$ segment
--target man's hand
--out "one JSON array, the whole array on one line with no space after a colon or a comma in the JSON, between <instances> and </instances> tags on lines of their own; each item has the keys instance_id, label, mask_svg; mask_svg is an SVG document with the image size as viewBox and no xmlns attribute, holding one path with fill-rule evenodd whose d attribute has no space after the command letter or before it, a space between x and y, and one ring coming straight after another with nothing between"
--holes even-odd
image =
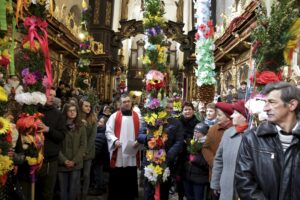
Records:
<instances>
[{"instance_id":1,"label":"man's hand","mask_svg":"<svg viewBox=\"0 0 300 200\"><path fill-rule=\"evenodd\" d=\"M219 196L220 194L220 189L215 190L214 188L213 192L215 196Z\"/></svg>"},{"instance_id":2,"label":"man's hand","mask_svg":"<svg viewBox=\"0 0 300 200\"><path fill-rule=\"evenodd\" d=\"M117 148L120 148L122 144L121 143L119 140L116 140L114 145L116 149Z\"/></svg>"},{"instance_id":3,"label":"man's hand","mask_svg":"<svg viewBox=\"0 0 300 200\"><path fill-rule=\"evenodd\" d=\"M139 144L136 140L133 145L133 148L137 148L139 145Z\"/></svg>"},{"instance_id":4,"label":"man's hand","mask_svg":"<svg viewBox=\"0 0 300 200\"><path fill-rule=\"evenodd\" d=\"M38 121L38 127L41 132L49 132L49 127L45 125L41 120L39 123Z\"/></svg>"}]
</instances>

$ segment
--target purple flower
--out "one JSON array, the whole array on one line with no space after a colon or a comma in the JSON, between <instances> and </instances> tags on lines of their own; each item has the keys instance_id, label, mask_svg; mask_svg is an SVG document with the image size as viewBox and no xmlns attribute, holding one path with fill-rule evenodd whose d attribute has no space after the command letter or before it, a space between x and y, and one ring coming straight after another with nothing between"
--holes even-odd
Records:
<instances>
[{"instance_id":1,"label":"purple flower","mask_svg":"<svg viewBox=\"0 0 300 200\"><path fill-rule=\"evenodd\" d=\"M37 71L33 72L34 77L35 75L36 80L42 80L43 77L40 71Z\"/></svg>"},{"instance_id":2,"label":"purple flower","mask_svg":"<svg viewBox=\"0 0 300 200\"><path fill-rule=\"evenodd\" d=\"M22 77L24 77L28 75L29 73L30 75L29 68L24 68L21 73L22 75Z\"/></svg>"},{"instance_id":3,"label":"purple flower","mask_svg":"<svg viewBox=\"0 0 300 200\"><path fill-rule=\"evenodd\" d=\"M159 107L160 105L160 101L156 98L155 98L151 99L152 100L148 103L147 107L150 109L154 109Z\"/></svg>"}]
</instances>

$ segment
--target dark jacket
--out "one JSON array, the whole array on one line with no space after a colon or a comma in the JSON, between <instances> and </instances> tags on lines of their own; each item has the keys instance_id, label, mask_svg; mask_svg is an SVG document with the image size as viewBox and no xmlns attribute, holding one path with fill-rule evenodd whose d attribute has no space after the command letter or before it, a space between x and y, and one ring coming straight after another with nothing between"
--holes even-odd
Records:
<instances>
[{"instance_id":1,"label":"dark jacket","mask_svg":"<svg viewBox=\"0 0 300 200\"><path fill-rule=\"evenodd\" d=\"M300 134L300 125L292 133L294 136L290 147L284 152L278 135L278 131L275 125L267 122L260 125L256 130L254 129L247 132L243 137L236 165L235 183L237 191L241 200L300 200L300 193L298 190L300 183L300 144L299 140Z\"/></svg>"},{"instance_id":2,"label":"dark jacket","mask_svg":"<svg viewBox=\"0 0 300 200\"><path fill-rule=\"evenodd\" d=\"M189 140L193 138L194 128L196 125L196 124L200 122L196 117L197 116L193 115L192 118L187 119L182 116L180 117L180 121L182 124L182 126L184 130L184 139L187 140L187 139Z\"/></svg>"},{"instance_id":3,"label":"dark jacket","mask_svg":"<svg viewBox=\"0 0 300 200\"><path fill-rule=\"evenodd\" d=\"M108 164L109 160L109 154L107 140L105 134L106 127L100 128L98 126L95 142L95 162L98 164Z\"/></svg>"},{"instance_id":4,"label":"dark jacket","mask_svg":"<svg viewBox=\"0 0 300 200\"><path fill-rule=\"evenodd\" d=\"M186 180L187 180L197 184L204 184L208 183L208 179L209 171L208 165L201 152L199 154L195 155L195 159L192 161L188 161L186 162L185 166L186 176L185 174Z\"/></svg>"},{"instance_id":5,"label":"dark jacket","mask_svg":"<svg viewBox=\"0 0 300 200\"><path fill-rule=\"evenodd\" d=\"M66 125L65 120L62 114L59 110L52 106L43 106L45 107L40 107L38 111L44 115L42 119L42 120L45 124L45 125L49 127L49 132L45 132L44 134L45 138L44 145L44 156L46 161L50 161L57 160L60 149L61 144L64 139L66 130L65 123Z\"/></svg>"}]
</instances>

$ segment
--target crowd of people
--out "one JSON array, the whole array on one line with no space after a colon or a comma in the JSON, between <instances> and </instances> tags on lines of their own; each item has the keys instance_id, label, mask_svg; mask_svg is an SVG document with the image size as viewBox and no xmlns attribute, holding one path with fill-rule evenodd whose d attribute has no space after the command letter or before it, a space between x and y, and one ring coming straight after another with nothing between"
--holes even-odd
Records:
<instances>
[{"instance_id":1,"label":"crowd of people","mask_svg":"<svg viewBox=\"0 0 300 200\"><path fill-rule=\"evenodd\" d=\"M222 200L253 199L279 199L283 200L300 199L300 193L295 189L299 182L298 173L300 160L299 147L300 126L298 120L300 108L300 92L298 88L285 82L267 84L264 90L265 98L264 110L268 118L257 127L250 123L250 114L244 103L248 97L244 88L239 93L238 101L224 102L219 100L213 103L195 105L191 102L183 102L182 107L182 112L180 116L173 116L173 103L172 98L168 99L165 109L169 116L165 125L168 139L165 144L166 156L166 163L170 170L170 176L168 180L160 184L160 199L167 200L171 194L177 193L178 199L197 200L218 199ZM144 114L144 108L136 106L129 94L123 94L112 103L94 106L85 96L81 96L64 88L62 81L56 89L52 88L47 96L47 103L43 106L39 106L39 112L44 115L38 126L44 133L44 158L41 168L37 171L35 195L32 191L28 165L25 158L24 142L20 135L15 136L15 144L10 155L14 161L15 168L10 174L6 185L1 187L1 194L4 199L31 199L32 194L38 200L58 198L62 200L84 200L89 195L101 195L106 193L109 200L132 200L140 198L147 200L153 200L155 195L155 186L144 177L144 168L149 162L144 151L152 137L147 132L147 125L143 119ZM4 88L10 93L15 94L19 89L13 77ZM143 197L139 197L138 186L144 189ZM15 123L14 113L10 111L11 123ZM126 152L129 145L136 151L130 153Z\"/></svg>"}]
</instances>

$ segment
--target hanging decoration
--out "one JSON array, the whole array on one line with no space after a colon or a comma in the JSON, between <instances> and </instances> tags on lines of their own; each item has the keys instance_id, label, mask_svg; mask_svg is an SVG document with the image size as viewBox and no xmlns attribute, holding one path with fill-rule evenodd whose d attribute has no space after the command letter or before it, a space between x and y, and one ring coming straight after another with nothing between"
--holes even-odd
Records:
<instances>
[{"instance_id":1,"label":"hanging decoration","mask_svg":"<svg viewBox=\"0 0 300 200\"><path fill-rule=\"evenodd\" d=\"M266 84L272 82L277 82L283 80L282 75L282 66L289 64L289 48L293 40L300 37L295 28L290 28L294 23L297 27L297 23L296 21L299 16L299 9L295 0L284 0L282 1L277 1L273 3L269 14L264 7L259 7L257 14L257 27L253 30L252 35L253 40L252 49L253 57L255 60L256 70L255 75L252 75L252 81L257 85L259 90Z\"/></svg>"},{"instance_id":2,"label":"hanging decoration","mask_svg":"<svg viewBox=\"0 0 300 200\"><path fill-rule=\"evenodd\" d=\"M145 105L147 112L144 118L147 125L147 134L151 137L146 146L146 156L148 164L145 168L145 176L148 180L155 188L154 200L160 199L160 183L167 181L170 175L170 171L166 163L166 155L165 144L168 139L168 134L166 131L167 120L170 115L165 111L166 101L164 90L166 85L165 76L161 71L165 71L165 53L166 49L163 45L163 41L165 37L162 29L166 26L164 17L163 19L164 7L160 0L146 0L144 6L144 15L143 22L145 33L148 38L149 45L146 46L146 52L143 58L143 64L148 72L146 75L146 85L147 97Z\"/></svg>"},{"instance_id":3,"label":"hanging decoration","mask_svg":"<svg viewBox=\"0 0 300 200\"><path fill-rule=\"evenodd\" d=\"M17 24L20 29L25 35L22 42L22 45L17 57L20 70L20 75L23 83L24 91L15 95L15 100L22 105L22 110L23 112L19 117L16 123L16 127L21 137L22 144L25 151L25 158L29 167L28 173L31 179L31 187L32 195L31 199L34 199L35 183L35 177L36 173L41 167L43 160L43 155L44 137L43 133L38 129L38 125L41 121L42 114L38 112L39 105L45 105L47 100L46 95L49 93L53 83L52 74L52 70L50 58L50 53L48 45L48 35L47 28L48 24L46 20L47 15L52 12L52 0L38 1L33 1L18 0L16 14ZM25 18L23 14L23 9L28 10L28 14Z\"/></svg>"},{"instance_id":4,"label":"hanging decoration","mask_svg":"<svg viewBox=\"0 0 300 200\"><path fill-rule=\"evenodd\" d=\"M6 6L1 6L0 11L0 72L3 74L7 74L7 72L11 75L15 75L14 64L14 39L15 29L14 25L15 21L13 17L13 12L12 1L10 0L0 0L0 5L4 5ZM11 32L10 36L7 32Z\"/></svg>"},{"instance_id":5,"label":"hanging decoration","mask_svg":"<svg viewBox=\"0 0 300 200\"><path fill-rule=\"evenodd\" d=\"M12 144L12 131L11 125L9 119L2 116L7 113L8 107L8 95L3 87L4 83L1 79L0 86L0 196L2 196L5 191L5 185L8 177L8 173L13 169L13 162L9 154L11 150ZM14 43L8 39L13 36L8 34L8 33L10 29L13 29L13 9L11 0L0 0L0 17L0 73L2 73L2 78L7 72L9 66L14 68L13 61L13 54L11 54L10 49L14 47ZM10 31L13 35L15 31Z\"/></svg>"},{"instance_id":6,"label":"hanging decoration","mask_svg":"<svg viewBox=\"0 0 300 200\"><path fill-rule=\"evenodd\" d=\"M0 194L1 192L1 187L5 185L7 178L8 172L12 170L13 168L13 162L11 158L10 158L8 154L11 149L12 145L12 134L11 130L10 121L4 117L0 117L0 168ZM3 116L3 115L6 111L7 107L7 102L8 98L6 93L3 87L0 86L0 115Z\"/></svg>"},{"instance_id":7,"label":"hanging decoration","mask_svg":"<svg viewBox=\"0 0 300 200\"><path fill-rule=\"evenodd\" d=\"M83 0L82 2L81 25L81 32L79 35L80 40L81 40L78 53L80 55L77 67L77 72L78 70L79 74L76 79L75 83L76 87L78 87L82 90L84 91L90 88L90 79L89 71L90 73L89 66L91 62L91 36L89 35L88 28L90 16L90 9L87 5L87 3Z\"/></svg>"},{"instance_id":8,"label":"hanging decoration","mask_svg":"<svg viewBox=\"0 0 300 200\"><path fill-rule=\"evenodd\" d=\"M213 23L211 19L211 9L210 11L211 0L194 0L196 12L195 16L197 19L195 24L197 32L195 35L196 45L195 50L196 58L196 62L198 66L195 70L195 74L197 78L197 84L199 87L199 97L202 102L208 103L213 101L214 93L214 86L216 82L215 76L214 49L214 30Z\"/></svg>"}]
</instances>

